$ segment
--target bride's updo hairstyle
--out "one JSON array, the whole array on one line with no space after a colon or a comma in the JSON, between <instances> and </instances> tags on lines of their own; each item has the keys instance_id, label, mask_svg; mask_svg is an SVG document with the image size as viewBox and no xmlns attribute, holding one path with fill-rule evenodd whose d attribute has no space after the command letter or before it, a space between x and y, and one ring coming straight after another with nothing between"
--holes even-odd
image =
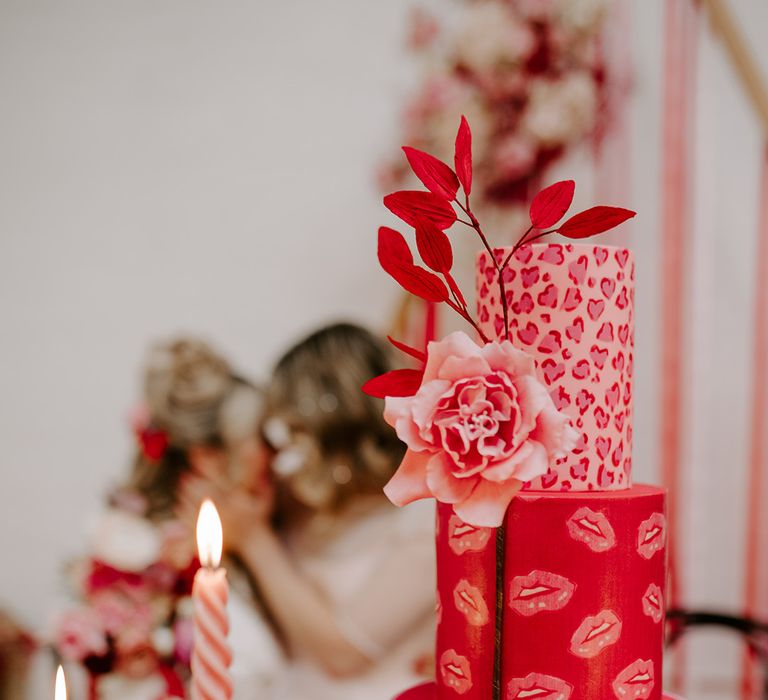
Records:
<instances>
[{"instance_id":1,"label":"bride's updo hairstyle","mask_svg":"<svg viewBox=\"0 0 768 700\"><path fill-rule=\"evenodd\" d=\"M233 372L228 362L203 341L192 338L180 338L153 346L146 359L144 374L144 414L139 437L141 448L136 456L132 487L145 497L149 516L162 516L170 513L174 506L179 478L189 469L188 452L193 446L225 449L254 435L262 402L260 394L256 388ZM161 440L160 448L147 449L147 444L141 444L141 434Z\"/></svg>"},{"instance_id":2,"label":"bride's updo hairstyle","mask_svg":"<svg viewBox=\"0 0 768 700\"><path fill-rule=\"evenodd\" d=\"M336 324L318 330L290 349L277 364L266 392L262 430L263 438L276 453L272 465L279 480L287 485L293 497L309 507L321 509L338 509L352 496L363 494L379 494L403 456L403 446L382 417L382 401L363 394L361 387L365 381L390 369L387 347L369 332L353 324Z\"/></svg>"}]
</instances>

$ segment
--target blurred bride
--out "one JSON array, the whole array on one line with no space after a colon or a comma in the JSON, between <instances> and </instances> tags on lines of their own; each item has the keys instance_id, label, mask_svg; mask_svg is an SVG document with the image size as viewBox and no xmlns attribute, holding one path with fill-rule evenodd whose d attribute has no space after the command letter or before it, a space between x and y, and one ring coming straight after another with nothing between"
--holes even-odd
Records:
<instances>
[{"instance_id":1,"label":"blurred bride","mask_svg":"<svg viewBox=\"0 0 768 700\"><path fill-rule=\"evenodd\" d=\"M88 556L72 566L79 602L60 613L55 638L58 653L86 672L89 698L103 700L156 700L183 695L191 647L191 604L189 593L195 566L194 529L174 516L183 479L198 465L203 470L219 465L214 478L231 488L251 490L263 476L251 470L255 430L262 403L261 393L234 372L227 361L207 344L194 338L182 338L153 347L145 364L143 405L132 420L138 448L129 480L112 494L107 510L96 524ZM234 654L232 670L236 700L264 697L279 676L284 657L280 642L246 570L237 561L226 561L231 587L229 610L231 624L230 639Z\"/></svg>"},{"instance_id":2,"label":"blurred bride","mask_svg":"<svg viewBox=\"0 0 768 700\"><path fill-rule=\"evenodd\" d=\"M247 486L233 486L220 476L226 472L217 455L196 461L197 475L183 479L181 505L190 520L203 497L213 497L222 516L227 548L243 564L255 582L291 657L270 693L250 695L257 700L387 700L430 673L434 623L434 510L426 501L401 510L391 506L381 492L401 458L404 449L382 418L382 404L359 391L364 381L389 369L386 349L371 334L356 326L341 324L319 330L289 350L277 364L267 390L261 432L262 444L250 452L252 474L263 475Z\"/></svg>"}]
</instances>

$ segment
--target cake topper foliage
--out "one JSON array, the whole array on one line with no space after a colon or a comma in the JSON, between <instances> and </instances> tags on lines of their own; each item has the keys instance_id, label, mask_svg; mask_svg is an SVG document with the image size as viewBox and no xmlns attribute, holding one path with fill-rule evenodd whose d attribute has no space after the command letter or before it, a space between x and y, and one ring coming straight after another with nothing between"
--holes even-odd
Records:
<instances>
[{"instance_id":1,"label":"cake topper foliage","mask_svg":"<svg viewBox=\"0 0 768 700\"><path fill-rule=\"evenodd\" d=\"M530 226L517 240L506 257L500 258L494 250L473 211L470 200L472 185L472 133L466 118L462 116L455 142L454 169L429 153L407 146L402 148L412 170L428 191L401 190L384 196L384 204L397 217L414 229L416 247L424 267L416 262L411 248L403 235L393 228L382 226L378 232L378 258L382 268L408 292L429 302L446 304L473 327L484 344L490 342L470 313L464 296L451 273L454 259L451 241L445 232L457 223L475 230L496 270L504 323L502 336L509 341L509 314L504 275L512 257L521 247L555 233L570 239L585 239L612 229L636 215L632 210L610 206L595 206L572 216L561 223L571 206L576 184L571 180L557 182L541 190L532 200L529 211ZM363 388L368 394L379 397L413 395L420 387L423 371L402 369L389 372L366 383ZM427 359L422 352L390 338L395 347L423 362Z\"/></svg>"}]
</instances>

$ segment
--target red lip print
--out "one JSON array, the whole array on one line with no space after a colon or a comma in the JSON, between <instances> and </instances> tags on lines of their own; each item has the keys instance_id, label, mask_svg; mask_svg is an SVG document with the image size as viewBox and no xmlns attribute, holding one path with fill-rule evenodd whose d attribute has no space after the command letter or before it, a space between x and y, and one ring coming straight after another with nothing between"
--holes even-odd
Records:
<instances>
[{"instance_id":1,"label":"red lip print","mask_svg":"<svg viewBox=\"0 0 768 700\"><path fill-rule=\"evenodd\" d=\"M655 623L659 623L663 619L664 613L664 604L662 591L658 585L651 583L648 587L642 599L642 606L644 614L650 617Z\"/></svg>"},{"instance_id":2,"label":"red lip print","mask_svg":"<svg viewBox=\"0 0 768 700\"><path fill-rule=\"evenodd\" d=\"M590 373L590 363L586 360L580 360L575 366L572 371L572 374L575 379L582 380L588 377Z\"/></svg>"},{"instance_id":3,"label":"red lip print","mask_svg":"<svg viewBox=\"0 0 768 700\"><path fill-rule=\"evenodd\" d=\"M603 513L594 511L586 506L579 509L570 517L566 523L570 536L574 539L587 545L589 549L595 552L605 552L613 548L616 544L616 535L609 521Z\"/></svg>"},{"instance_id":4,"label":"red lip print","mask_svg":"<svg viewBox=\"0 0 768 700\"><path fill-rule=\"evenodd\" d=\"M579 285L583 283L585 277L588 264L587 257L585 256L580 256L577 260L570 263L568 267L569 272L569 276L574 283Z\"/></svg>"},{"instance_id":5,"label":"red lip print","mask_svg":"<svg viewBox=\"0 0 768 700\"><path fill-rule=\"evenodd\" d=\"M531 673L523 678L512 678L507 686L506 700L569 700L574 688L567 682L555 677L537 673Z\"/></svg>"},{"instance_id":6,"label":"red lip print","mask_svg":"<svg viewBox=\"0 0 768 700\"><path fill-rule=\"evenodd\" d=\"M562 308L566 311L572 311L578 307L582 300L582 295L578 288L570 287L566 292L562 305Z\"/></svg>"},{"instance_id":7,"label":"red lip print","mask_svg":"<svg viewBox=\"0 0 768 700\"><path fill-rule=\"evenodd\" d=\"M539 305L552 308L556 308L557 302L557 289L554 284L550 284L537 296L537 301Z\"/></svg>"},{"instance_id":8,"label":"red lip print","mask_svg":"<svg viewBox=\"0 0 768 700\"><path fill-rule=\"evenodd\" d=\"M597 339L603 342L612 342L614 337L613 330L613 326L610 322L602 323L597 335Z\"/></svg>"},{"instance_id":9,"label":"red lip print","mask_svg":"<svg viewBox=\"0 0 768 700\"><path fill-rule=\"evenodd\" d=\"M440 674L443 684L455 690L458 694L463 695L471 689L472 685L471 668L467 658L458 654L454 649L448 649L440 656L439 666Z\"/></svg>"},{"instance_id":10,"label":"red lip print","mask_svg":"<svg viewBox=\"0 0 768 700\"><path fill-rule=\"evenodd\" d=\"M600 369L603 369L604 366L609 354L607 349L601 348L595 345L593 345L590 350L590 356L595 365Z\"/></svg>"},{"instance_id":11,"label":"red lip print","mask_svg":"<svg viewBox=\"0 0 768 700\"><path fill-rule=\"evenodd\" d=\"M593 658L598 655L607 647L617 642L621 634L622 623L612 610L604 610L593 616L586 617L574 633L571 639L570 651L575 655L584 658Z\"/></svg>"},{"instance_id":12,"label":"red lip print","mask_svg":"<svg viewBox=\"0 0 768 700\"><path fill-rule=\"evenodd\" d=\"M550 244L541 254L538 259L540 260L558 265L564 261L562 246L558 244Z\"/></svg>"},{"instance_id":13,"label":"red lip print","mask_svg":"<svg viewBox=\"0 0 768 700\"><path fill-rule=\"evenodd\" d=\"M592 299L588 301L587 308L588 313L591 319L595 321L601 316L605 308L605 304L604 300L598 299Z\"/></svg>"},{"instance_id":14,"label":"red lip print","mask_svg":"<svg viewBox=\"0 0 768 700\"><path fill-rule=\"evenodd\" d=\"M488 623L489 619L489 615L488 608L481 591L463 578L456 586L453 593L453 597L455 606L466 618L470 625L477 626L482 626Z\"/></svg>"},{"instance_id":15,"label":"red lip print","mask_svg":"<svg viewBox=\"0 0 768 700\"><path fill-rule=\"evenodd\" d=\"M584 328L584 323L582 317L577 317L572 325L566 326L565 331L566 336L570 339L579 342L581 338Z\"/></svg>"},{"instance_id":16,"label":"red lip print","mask_svg":"<svg viewBox=\"0 0 768 700\"><path fill-rule=\"evenodd\" d=\"M624 267L629 256L629 251L625 249L615 252L615 258L618 263L620 267Z\"/></svg>"},{"instance_id":17,"label":"red lip print","mask_svg":"<svg viewBox=\"0 0 768 700\"><path fill-rule=\"evenodd\" d=\"M613 682L612 686L615 696L620 700L644 700L649 698L654 687L655 679L653 661L638 659L622 671Z\"/></svg>"},{"instance_id":18,"label":"red lip print","mask_svg":"<svg viewBox=\"0 0 768 700\"><path fill-rule=\"evenodd\" d=\"M559 610L566 606L570 600L576 587L574 583L562 576L547 571L533 570L526 576L518 576L513 578L510 585L509 606L518 613L526 617L531 616L543 611L554 611Z\"/></svg>"},{"instance_id":19,"label":"red lip print","mask_svg":"<svg viewBox=\"0 0 768 700\"><path fill-rule=\"evenodd\" d=\"M565 369L563 363L557 363L549 357L541 363L541 368L544 374L545 382L550 385L564 375Z\"/></svg>"},{"instance_id":20,"label":"red lip print","mask_svg":"<svg viewBox=\"0 0 768 700\"><path fill-rule=\"evenodd\" d=\"M561 346L561 334L556 329L548 332L540 344L538 348L539 351L545 353L555 353Z\"/></svg>"},{"instance_id":21,"label":"red lip print","mask_svg":"<svg viewBox=\"0 0 768 700\"><path fill-rule=\"evenodd\" d=\"M664 514L656 512L652 514L649 518L641 523L638 529L637 550L641 557L648 560L652 558L656 552L664 548L665 544L666 526L666 520Z\"/></svg>"},{"instance_id":22,"label":"red lip print","mask_svg":"<svg viewBox=\"0 0 768 700\"><path fill-rule=\"evenodd\" d=\"M482 551L487 545L492 533L491 528L476 527L465 523L457 516L454 514L450 516L448 527L449 545L452 551L458 555L468 552Z\"/></svg>"},{"instance_id":23,"label":"red lip print","mask_svg":"<svg viewBox=\"0 0 768 700\"><path fill-rule=\"evenodd\" d=\"M596 247L594 251L594 257L598 266L600 266L607 260L608 256L608 251L606 248L602 248Z\"/></svg>"},{"instance_id":24,"label":"red lip print","mask_svg":"<svg viewBox=\"0 0 768 700\"><path fill-rule=\"evenodd\" d=\"M524 329L519 329L517 332L518 337L523 343L527 345L531 345L535 340L538 334L538 329L536 325L529 321Z\"/></svg>"},{"instance_id":25,"label":"red lip print","mask_svg":"<svg viewBox=\"0 0 768 700\"><path fill-rule=\"evenodd\" d=\"M604 296L608 299L610 299L614 293L616 284L614 280L610 278L603 278L600 285L601 290Z\"/></svg>"},{"instance_id":26,"label":"red lip print","mask_svg":"<svg viewBox=\"0 0 768 700\"><path fill-rule=\"evenodd\" d=\"M538 281L539 277L539 267L532 267L530 268L523 268L521 271L521 280L524 288L529 288Z\"/></svg>"}]
</instances>

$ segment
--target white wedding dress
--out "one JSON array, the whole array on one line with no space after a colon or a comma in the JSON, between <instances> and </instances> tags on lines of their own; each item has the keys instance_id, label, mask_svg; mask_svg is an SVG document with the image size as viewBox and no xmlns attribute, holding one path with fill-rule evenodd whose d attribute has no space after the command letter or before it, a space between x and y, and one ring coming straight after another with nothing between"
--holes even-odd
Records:
<instances>
[{"instance_id":1,"label":"white wedding dress","mask_svg":"<svg viewBox=\"0 0 768 700\"><path fill-rule=\"evenodd\" d=\"M417 662L434 653L435 568L434 537L435 512L433 502L421 501L400 510L386 503L377 504L376 509L344 515L329 537L317 537L313 543L308 537L294 538L288 544L299 568L323 591L336 607L338 624L349 642L374 661L373 667L363 675L348 679L332 679L305 657L294 659L284 669L270 694L263 697L272 700L391 700L396 694L425 679L417 673Z\"/></svg>"}]
</instances>

